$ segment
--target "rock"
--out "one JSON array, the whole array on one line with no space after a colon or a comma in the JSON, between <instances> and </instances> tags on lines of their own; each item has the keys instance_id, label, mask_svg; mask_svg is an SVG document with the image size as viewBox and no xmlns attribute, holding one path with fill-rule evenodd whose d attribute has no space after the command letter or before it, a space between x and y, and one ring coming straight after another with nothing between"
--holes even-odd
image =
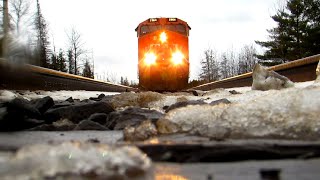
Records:
<instances>
[{"instance_id":1,"label":"rock","mask_svg":"<svg viewBox=\"0 0 320 180\"><path fill-rule=\"evenodd\" d=\"M20 118L26 116L32 118L38 118L42 115L41 114L38 109L33 106L30 101L20 98L15 98L7 104L8 112L12 115L18 118Z\"/></svg>"},{"instance_id":2,"label":"rock","mask_svg":"<svg viewBox=\"0 0 320 180\"><path fill-rule=\"evenodd\" d=\"M50 124L44 124L37 126L26 130L30 131L57 131L56 127L54 125ZM70 130L72 130L71 128Z\"/></svg>"},{"instance_id":3,"label":"rock","mask_svg":"<svg viewBox=\"0 0 320 180\"><path fill-rule=\"evenodd\" d=\"M100 94L97 98L93 97L91 97L88 99L95 101L101 101L105 96L105 94L101 93L103 94Z\"/></svg>"},{"instance_id":4,"label":"rock","mask_svg":"<svg viewBox=\"0 0 320 180\"><path fill-rule=\"evenodd\" d=\"M139 125L142 121L148 120L148 119L154 122L163 117L163 113L159 112L155 110L151 110L133 107L129 107L122 111L113 112L109 114L109 116L107 120L106 127L113 130L121 130L125 128L127 126L135 126Z\"/></svg>"},{"instance_id":5,"label":"rock","mask_svg":"<svg viewBox=\"0 0 320 180\"><path fill-rule=\"evenodd\" d=\"M156 126L159 133L163 134L167 134L176 133L180 131L180 127L175 123L166 119L160 119L156 122Z\"/></svg>"},{"instance_id":6,"label":"rock","mask_svg":"<svg viewBox=\"0 0 320 180\"><path fill-rule=\"evenodd\" d=\"M39 110L38 111L42 114L45 112L54 105L54 102L52 98L48 96L45 97L40 99L38 99L33 101L32 103L33 103L35 108Z\"/></svg>"},{"instance_id":7,"label":"rock","mask_svg":"<svg viewBox=\"0 0 320 180\"><path fill-rule=\"evenodd\" d=\"M64 107L75 105L76 104L72 102L72 103L67 101L63 101L61 102L55 102L52 108L51 109L59 108Z\"/></svg>"},{"instance_id":8,"label":"rock","mask_svg":"<svg viewBox=\"0 0 320 180\"><path fill-rule=\"evenodd\" d=\"M6 115L7 117L8 112L6 107L0 107L0 123L5 117Z\"/></svg>"},{"instance_id":9,"label":"rock","mask_svg":"<svg viewBox=\"0 0 320 180\"><path fill-rule=\"evenodd\" d=\"M57 108L53 109L49 109L45 114L44 113L46 122L50 123L58 120L64 118L68 119L73 122L76 123L80 122L82 120L87 118L91 115L95 113L102 113L109 114L109 113L114 111L114 110L110 104L111 103L101 101L100 102L88 103L89 104L83 103L81 104L64 107Z\"/></svg>"},{"instance_id":10,"label":"rock","mask_svg":"<svg viewBox=\"0 0 320 180\"><path fill-rule=\"evenodd\" d=\"M74 101L72 97L68 97L70 98L66 99L66 102L73 103Z\"/></svg>"},{"instance_id":11,"label":"rock","mask_svg":"<svg viewBox=\"0 0 320 180\"><path fill-rule=\"evenodd\" d=\"M68 131L73 130L76 126L75 124L67 119L62 119L57 121L52 123L53 124L43 124L30 129L27 130L34 131Z\"/></svg>"},{"instance_id":12,"label":"rock","mask_svg":"<svg viewBox=\"0 0 320 180\"><path fill-rule=\"evenodd\" d=\"M136 127L126 127L123 132L124 132L124 139L127 141L141 141L146 140L157 135L157 129L155 125L149 120L145 120L147 121L144 121L139 125Z\"/></svg>"},{"instance_id":13,"label":"rock","mask_svg":"<svg viewBox=\"0 0 320 180\"><path fill-rule=\"evenodd\" d=\"M106 124L106 121L108 117L108 115L104 113L95 113L91 115L90 116L88 119L88 120L99 123L99 124L104 125Z\"/></svg>"},{"instance_id":14,"label":"rock","mask_svg":"<svg viewBox=\"0 0 320 180\"><path fill-rule=\"evenodd\" d=\"M76 130L107 130L109 129L105 127L98 123L88 120L83 120L73 129Z\"/></svg>"},{"instance_id":15,"label":"rock","mask_svg":"<svg viewBox=\"0 0 320 180\"><path fill-rule=\"evenodd\" d=\"M231 103L228 99L224 98L222 99L216 100L211 102L210 105L215 106L213 105L226 104L230 104Z\"/></svg>"},{"instance_id":16,"label":"rock","mask_svg":"<svg viewBox=\"0 0 320 180\"><path fill-rule=\"evenodd\" d=\"M114 95L110 101L112 104L114 108L128 107L129 106L145 108L149 107L149 103L150 103L161 100L163 97L163 95L159 93L153 92L145 92L139 93L125 92L127 93L122 93L118 95Z\"/></svg>"},{"instance_id":17,"label":"rock","mask_svg":"<svg viewBox=\"0 0 320 180\"><path fill-rule=\"evenodd\" d=\"M253 78L252 90L264 90L262 91L273 89L277 89L277 90L294 86L294 83L288 79L288 78L277 73L273 71L269 71L264 67L258 64L257 63L254 67L252 76Z\"/></svg>"},{"instance_id":18,"label":"rock","mask_svg":"<svg viewBox=\"0 0 320 180\"><path fill-rule=\"evenodd\" d=\"M235 90L230 90L229 92L232 94L243 94Z\"/></svg>"},{"instance_id":19,"label":"rock","mask_svg":"<svg viewBox=\"0 0 320 180\"><path fill-rule=\"evenodd\" d=\"M205 93L205 91L197 90L191 90L192 94L195 96L203 96Z\"/></svg>"},{"instance_id":20,"label":"rock","mask_svg":"<svg viewBox=\"0 0 320 180\"><path fill-rule=\"evenodd\" d=\"M0 162L0 179L5 180L9 180L13 179L17 180L32 179L77 179L81 180L94 179L147 179L151 170L151 160L142 152L138 148L131 146L114 147L102 144L94 143L67 142L59 144L43 144L26 146L20 149L14 154Z\"/></svg>"},{"instance_id":21,"label":"rock","mask_svg":"<svg viewBox=\"0 0 320 180\"><path fill-rule=\"evenodd\" d=\"M0 131L14 131L28 129L36 126L42 123L39 121L36 122L35 119L41 119L41 115L39 111L28 101L24 99L20 98L16 98L11 101L7 103L6 102L6 107L4 107L0 108Z\"/></svg>"},{"instance_id":22,"label":"rock","mask_svg":"<svg viewBox=\"0 0 320 180\"><path fill-rule=\"evenodd\" d=\"M174 104L170 106L166 109L165 110L166 113L174 109L180 108L183 107L190 105L195 105L208 104L202 100L192 100L190 101L181 101Z\"/></svg>"}]
</instances>

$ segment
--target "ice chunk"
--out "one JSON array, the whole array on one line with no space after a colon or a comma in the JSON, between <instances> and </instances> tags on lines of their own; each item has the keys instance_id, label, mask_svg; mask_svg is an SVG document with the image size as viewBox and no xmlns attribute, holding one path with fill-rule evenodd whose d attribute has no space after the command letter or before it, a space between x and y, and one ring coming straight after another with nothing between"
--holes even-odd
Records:
<instances>
[{"instance_id":1,"label":"ice chunk","mask_svg":"<svg viewBox=\"0 0 320 180\"><path fill-rule=\"evenodd\" d=\"M272 138L272 137L293 139L320 138L320 121L319 117L320 105L320 87L315 86L311 86L302 89L294 88L286 89L279 91L274 90L259 97L254 98L249 101L227 104L223 104L215 106L205 105L188 106L170 111L164 118L167 122L161 128L169 132L166 133L185 132L193 134L198 134L219 139L228 137L235 138L246 138L250 137L259 138ZM173 123L176 127L171 129Z\"/></svg>"},{"instance_id":2,"label":"ice chunk","mask_svg":"<svg viewBox=\"0 0 320 180\"><path fill-rule=\"evenodd\" d=\"M294 85L294 83L288 79L288 78L277 73L273 71L269 71L265 68L262 66L258 64L256 64L253 70L253 74L252 75L253 79L252 88L254 90L264 90L277 89L281 89L291 87L295 86Z\"/></svg>"},{"instance_id":3,"label":"ice chunk","mask_svg":"<svg viewBox=\"0 0 320 180\"><path fill-rule=\"evenodd\" d=\"M133 179L137 177L144 177L151 166L151 160L143 153L135 147L128 146L116 147L111 147L106 145L74 142L65 142L65 143L54 145L43 144L24 147L17 152L8 162L0 164L0 179L6 180L13 179L19 180L26 179L86 179L90 178L95 179L105 179L109 178L126 179Z\"/></svg>"}]
</instances>

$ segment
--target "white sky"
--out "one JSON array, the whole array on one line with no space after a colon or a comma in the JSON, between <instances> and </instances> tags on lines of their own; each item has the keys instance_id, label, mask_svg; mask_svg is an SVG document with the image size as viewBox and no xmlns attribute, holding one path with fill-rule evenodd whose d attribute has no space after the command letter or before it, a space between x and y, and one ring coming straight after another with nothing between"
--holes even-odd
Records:
<instances>
[{"instance_id":1,"label":"white sky","mask_svg":"<svg viewBox=\"0 0 320 180\"><path fill-rule=\"evenodd\" d=\"M129 80L133 80L137 82L138 43L135 29L139 23L151 17L177 17L187 22L192 28L190 33L189 42L190 70L190 79L195 79L199 71L200 67L199 63L204 50L210 47L222 52L232 48L236 50L247 44L253 44L255 40L266 40L268 36L266 29L272 28L275 25L270 16L274 14L278 0L196 0L163 0L159 1L147 0L117 0L113 1L105 0L40 0L42 12L49 25L49 29L53 37L57 49L61 48L66 49L67 41L66 32L73 27L81 33L85 48L93 51L93 55L95 68L95 72L103 76L103 72L116 74L119 82L120 76L126 76Z\"/></svg>"}]
</instances>

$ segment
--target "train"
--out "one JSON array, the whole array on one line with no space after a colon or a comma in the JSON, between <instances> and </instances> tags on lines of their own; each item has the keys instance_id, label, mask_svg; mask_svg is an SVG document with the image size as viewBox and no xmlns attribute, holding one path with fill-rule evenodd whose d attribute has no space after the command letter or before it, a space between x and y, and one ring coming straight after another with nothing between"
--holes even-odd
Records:
<instances>
[{"instance_id":1,"label":"train","mask_svg":"<svg viewBox=\"0 0 320 180\"><path fill-rule=\"evenodd\" d=\"M138 70L139 88L144 90L161 91L176 91L184 89L187 86L189 77L189 32L192 28L184 21L177 18L165 18L150 18L140 23L135 30L138 38Z\"/></svg>"}]
</instances>

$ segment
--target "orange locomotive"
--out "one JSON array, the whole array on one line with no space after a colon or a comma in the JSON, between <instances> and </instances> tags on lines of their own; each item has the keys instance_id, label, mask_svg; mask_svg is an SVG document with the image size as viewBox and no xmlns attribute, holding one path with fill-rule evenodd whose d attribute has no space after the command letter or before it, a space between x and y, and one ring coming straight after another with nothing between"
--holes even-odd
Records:
<instances>
[{"instance_id":1,"label":"orange locomotive","mask_svg":"<svg viewBox=\"0 0 320 180\"><path fill-rule=\"evenodd\" d=\"M184 89L188 83L189 71L189 53L188 42L189 30L191 30L187 23L177 18L151 18L140 23L136 29L138 40L138 61L139 85L142 89L158 91L174 91Z\"/></svg>"}]
</instances>

